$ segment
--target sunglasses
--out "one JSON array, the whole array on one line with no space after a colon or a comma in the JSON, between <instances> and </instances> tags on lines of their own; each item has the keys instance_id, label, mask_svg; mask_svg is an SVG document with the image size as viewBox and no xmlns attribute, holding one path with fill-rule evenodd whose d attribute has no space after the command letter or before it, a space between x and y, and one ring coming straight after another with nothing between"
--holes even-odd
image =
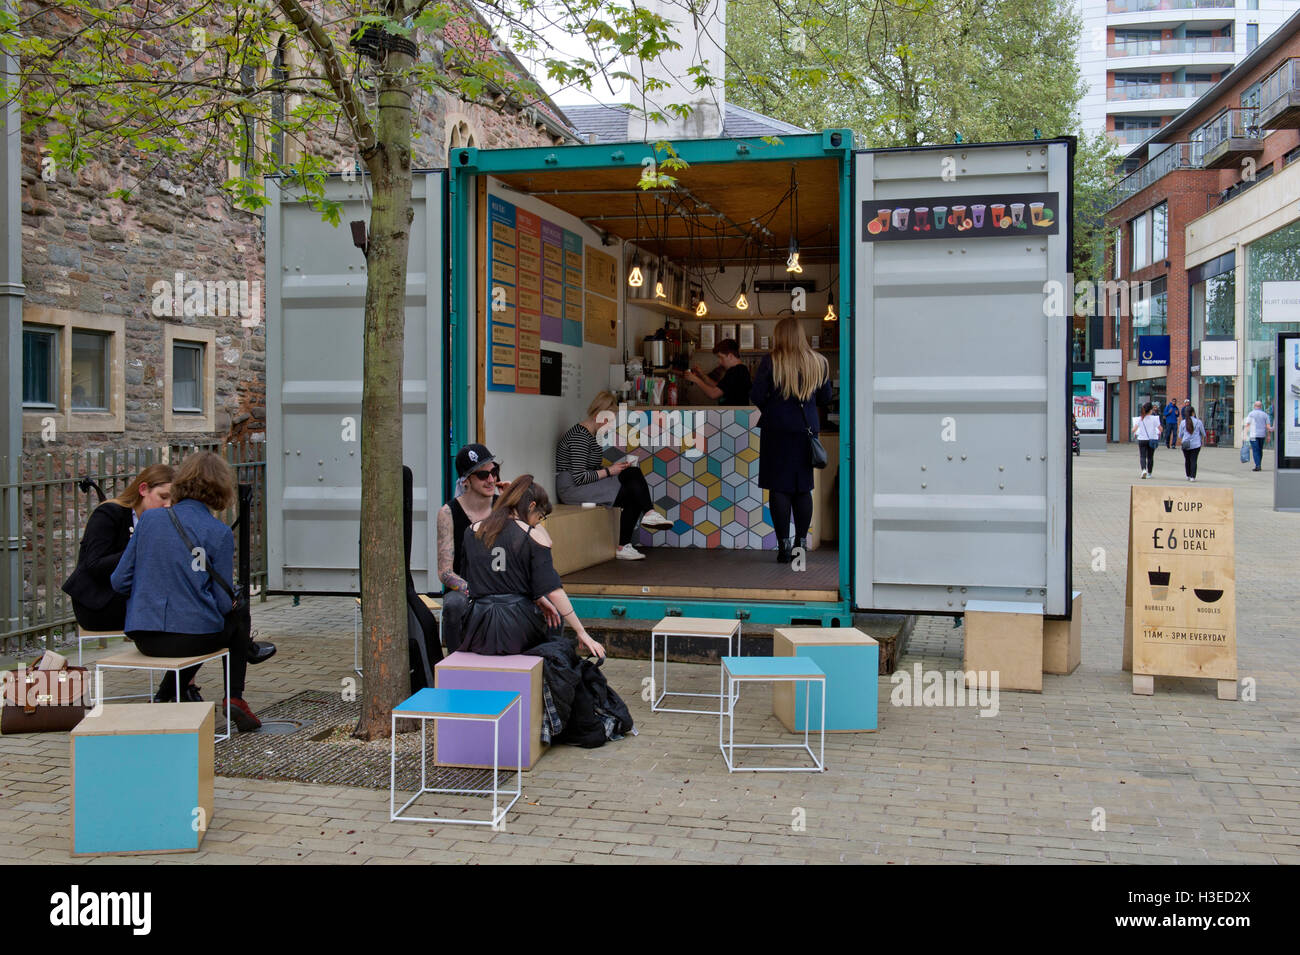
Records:
<instances>
[{"instance_id":1,"label":"sunglasses","mask_svg":"<svg viewBox=\"0 0 1300 955\"><path fill-rule=\"evenodd\" d=\"M500 477L500 466L494 466L489 469L471 472L473 476L484 480L489 476L495 479Z\"/></svg>"}]
</instances>

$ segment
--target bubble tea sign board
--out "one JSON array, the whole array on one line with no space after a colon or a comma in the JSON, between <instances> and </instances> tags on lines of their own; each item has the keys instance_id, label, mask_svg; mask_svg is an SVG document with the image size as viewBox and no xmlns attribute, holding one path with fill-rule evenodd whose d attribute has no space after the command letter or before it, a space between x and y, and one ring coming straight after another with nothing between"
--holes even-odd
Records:
<instances>
[{"instance_id":1,"label":"bubble tea sign board","mask_svg":"<svg viewBox=\"0 0 1300 955\"><path fill-rule=\"evenodd\" d=\"M1131 490L1124 666L1131 665L1135 693L1152 694L1154 676L1200 677L1218 680L1220 699L1235 699L1237 674L1235 627L1235 584L1233 494L1231 489L1134 486Z\"/></svg>"},{"instance_id":2,"label":"bubble tea sign board","mask_svg":"<svg viewBox=\"0 0 1300 955\"><path fill-rule=\"evenodd\" d=\"M861 232L862 241L874 242L909 239L948 239L960 237L1011 236L1019 237L1054 234L1059 232L1058 213L1061 207L1058 193L1009 193L905 199L885 199L863 202Z\"/></svg>"}]
</instances>

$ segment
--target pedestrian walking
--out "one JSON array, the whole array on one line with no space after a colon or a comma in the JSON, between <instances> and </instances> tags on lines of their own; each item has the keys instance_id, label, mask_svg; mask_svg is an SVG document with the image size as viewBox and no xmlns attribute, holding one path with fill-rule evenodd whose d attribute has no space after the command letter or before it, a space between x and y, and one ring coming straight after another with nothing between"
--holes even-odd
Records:
<instances>
[{"instance_id":1,"label":"pedestrian walking","mask_svg":"<svg viewBox=\"0 0 1300 955\"><path fill-rule=\"evenodd\" d=\"M812 441L821 428L818 407L831 404L832 390L827 359L812 350L797 318L781 318L773 332L773 351L762 359L754 379L750 398L760 411L759 486L769 491L769 505L778 544L777 562L790 563L795 549L806 549L806 540L813 513L813 484ZM788 537L793 519L793 542Z\"/></svg>"},{"instance_id":2,"label":"pedestrian walking","mask_svg":"<svg viewBox=\"0 0 1300 955\"><path fill-rule=\"evenodd\" d=\"M1195 416L1194 406L1186 405L1183 410L1179 426L1178 443L1183 452L1185 464L1185 473L1189 482L1195 483L1197 472L1197 458L1206 438L1206 434L1203 422Z\"/></svg>"},{"instance_id":3,"label":"pedestrian walking","mask_svg":"<svg viewBox=\"0 0 1300 955\"><path fill-rule=\"evenodd\" d=\"M1173 449L1179 428L1179 408L1175 400L1170 396L1162 412L1163 426L1162 438L1167 448Z\"/></svg>"},{"instance_id":4,"label":"pedestrian walking","mask_svg":"<svg viewBox=\"0 0 1300 955\"><path fill-rule=\"evenodd\" d=\"M1152 403L1148 401L1142 405L1140 418L1133 431L1133 436L1138 443L1141 473L1141 478L1145 480L1153 471L1154 451L1159 443L1162 433L1162 422Z\"/></svg>"},{"instance_id":5,"label":"pedestrian walking","mask_svg":"<svg viewBox=\"0 0 1300 955\"><path fill-rule=\"evenodd\" d=\"M1261 471L1262 467L1263 446L1265 441L1274 429L1270 416L1263 410L1262 401L1256 400L1252 410L1246 417L1246 426L1245 437L1250 439L1254 463L1253 472Z\"/></svg>"}]
</instances>

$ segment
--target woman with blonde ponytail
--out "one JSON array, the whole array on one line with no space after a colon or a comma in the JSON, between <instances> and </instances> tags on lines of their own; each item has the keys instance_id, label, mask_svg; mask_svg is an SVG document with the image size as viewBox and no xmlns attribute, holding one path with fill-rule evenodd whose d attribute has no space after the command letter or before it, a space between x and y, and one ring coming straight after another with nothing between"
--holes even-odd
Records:
<instances>
[{"instance_id":1,"label":"woman with blonde ponytail","mask_svg":"<svg viewBox=\"0 0 1300 955\"><path fill-rule=\"evenodd\" d=\"M750 397L760 411L759 486L769 491L769 505L778 542L777 562L790 563L793 548L806 548L806 539L812 516L813 470L808 433L818 434L820 427L819 407L831 404L832 392L827 359L812 350L796 317L785 317L775 326L772 352L759 364ZM793 519L793 541L788 537Z\"/></svg>"}]
</instances>

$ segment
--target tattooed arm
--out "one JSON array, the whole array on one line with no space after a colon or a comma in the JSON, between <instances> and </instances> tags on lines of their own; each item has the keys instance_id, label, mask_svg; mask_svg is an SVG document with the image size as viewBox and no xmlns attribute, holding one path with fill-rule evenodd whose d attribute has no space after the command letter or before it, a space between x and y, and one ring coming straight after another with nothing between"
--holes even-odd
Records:
<instances>
[{"instance_id":1,"label":"tattooed arm","mask_svg":"<svg viewBox=\"0 0 1300 955\"><path fill-rule=\"evenodd\" d=\"M446 590L467 591L467 581L455 574L453 569L454 559L454 544L453 521L449 505L445 504L437 512L437 551L438 577Z\"/></svg>"}]
</instances>

